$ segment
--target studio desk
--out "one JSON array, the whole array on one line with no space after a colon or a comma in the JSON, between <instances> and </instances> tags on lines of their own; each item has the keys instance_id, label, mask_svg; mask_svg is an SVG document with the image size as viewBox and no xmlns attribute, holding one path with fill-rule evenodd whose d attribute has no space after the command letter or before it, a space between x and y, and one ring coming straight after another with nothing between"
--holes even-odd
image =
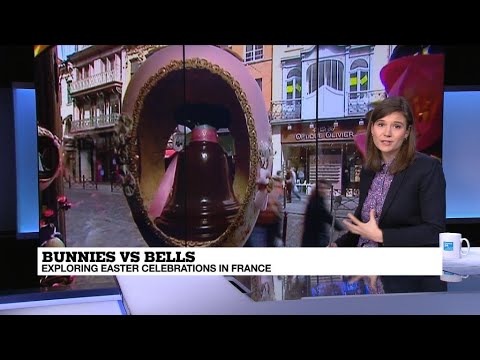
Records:
<instances>
[{"instance_id":1,"label":"studio desk","mask_svg":"<svg viewBox=\"0 0 480 360\"><path fill-rule=\"evenodd\" d=\"M425 290L431 287L432 291L420 291L416 288L396 293L373 294L364 281L351 283L343 277L327 276L245 276L241 277L207 276L130 276L78 278L71 286L46 290L36 289L4 293L0 293L0 314L108 314L112 315L139 314L336 314L354 315L363 314L480 314L480 248L472 248L469 255L463 260L444 262L444 276L427 278Z\"/></svg>"},{"instance_id":2,"label":"studio desk","mask_svg":"<svg viewBox=\"0 0 480 360\"><path fill-rule=\"evenodd\" d=\"M420 290L415 286L408 290L409 280L402 279L405 292L372 294L362 281L351 284L343 277L259 276L228 277L220 276L117 276L128 314L137 314L346 314L350 315L367 314L427 314L431 315L458 314L480 314L480 248L471 248L470 254L464 259L454 262L444 262L444 275L440 277L426 277L424 289ZM420 277L412 281L417 284Z\"/></svg>"}]
</instances>

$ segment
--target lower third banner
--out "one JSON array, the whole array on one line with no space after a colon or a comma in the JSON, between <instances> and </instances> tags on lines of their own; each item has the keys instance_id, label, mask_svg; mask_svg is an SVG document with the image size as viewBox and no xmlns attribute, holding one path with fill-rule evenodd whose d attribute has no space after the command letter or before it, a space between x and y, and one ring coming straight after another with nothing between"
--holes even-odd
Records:
<instances>
[{"instance_id":1,"label":"lower third banner","mask_svg":"<svg viewBox=\"0 0 480 360\"><path fill-rule=\"evenodd\" d=\"M366 275L442 275L442 256L440 248L231 248L62 248L42 248L38 248L38 275L195 275Z\"/></svg>"}]
</instances>

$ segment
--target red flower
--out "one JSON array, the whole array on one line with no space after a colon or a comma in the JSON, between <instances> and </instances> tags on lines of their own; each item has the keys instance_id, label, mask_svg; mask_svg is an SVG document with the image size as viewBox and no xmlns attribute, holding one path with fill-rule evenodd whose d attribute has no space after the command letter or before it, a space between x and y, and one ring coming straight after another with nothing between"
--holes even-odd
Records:
<instances>
[{"instance_id":1,"label":"red flower","mask_svg":"<svg viewBox=\"0 0 480 360\"><path fill-rule=\"evenodd\" d=\"M62 196L58 196L57 199L58 205L60 210L65 210L65 211L71 208L71 203L70 203L65 195L60 195Z\"/></svg>"},{"instance_id":2,"label":"red flower","mask_svg":"<svg viewBox=\"0 0 480 360\"><path fill-rule=\"evenodd\" d=\"M54 211L50 209L46 209L43 213L43 215L46 219L47 218L54 216L55 212Z\"/></svg>"},{"instance_id":3,"label":"red flower","mask_svg":"<svg viewBox=\"0 0 480 360\"><path fill-rule=\"evenodd\" d=\"M64 195L59 196L57 198L57 202L62 203L66 203L67 201L67 197Z\"/></svg>"}]
</instances>

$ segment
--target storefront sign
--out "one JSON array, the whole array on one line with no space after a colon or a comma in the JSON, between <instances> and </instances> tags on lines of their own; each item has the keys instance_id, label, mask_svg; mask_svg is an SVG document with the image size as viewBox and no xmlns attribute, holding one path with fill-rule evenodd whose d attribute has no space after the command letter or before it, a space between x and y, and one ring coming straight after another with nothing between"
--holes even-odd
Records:
<instances>
[{"instance_id":1,"label":"storefront sign","mask_svg":"<svg viewBox=\"0 0 480 360\"><path fill-rule=\"evenodd\" d=\"M339 121L337 126L334 127L333 122L323 123L316 132L315 127L311 128L309 124L297 124L291 125L291 129L289 131L287 126L282 126L282 143L292 143L315 142L316 140L328 142L333 141L344 141L353 140L355 133L359 131L365 131L365 126L358 125L358 121L347 120L343 121Z\"/></svg>"},{"instance_id":2,"label":"storefront sign","mask_svg":"<svg viewBox=\"0 0 480 360\"><path fill-rule=\"evenodd\" d=\"M318 132L316 135L319 140L340 140L353 139L354 133L353 131L343 131L337 132L333 131L323 132ZM315 141L315 133L311 134L300 133L296 133L295 136L295 140L299 142L308 141Z\"/></svg>"}]
</instances>

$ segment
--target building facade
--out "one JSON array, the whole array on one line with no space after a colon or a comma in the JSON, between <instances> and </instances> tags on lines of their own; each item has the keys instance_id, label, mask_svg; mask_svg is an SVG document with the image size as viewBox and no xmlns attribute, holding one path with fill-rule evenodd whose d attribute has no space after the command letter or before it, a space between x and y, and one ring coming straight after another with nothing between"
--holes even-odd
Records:
<instances>
[{"instance_id":1,"label":"building facade","mask_svg":"<svg viewBox=\"0 0 480 360\"><path fill-rule=\"evenodd\" d=\"M365 114L375 102L384 99L386 95L380 77L380 70L387 64L394 47L393 45L306 45L273 45L273 52L271 119L274 149L277 155L274 160L274 171L295 167L304 173L306 183L314 184L317 178L329 180L337 192L347 196L356 196L358 192L359 178L358 173L362 163L362 159L355 143L355 138L366 130Z\"/></svg>"},{"instance_id":2,"label":"building facade","mask_svg":"<svg viewBox=\"0 0 480 360\"><path fill-rule=\"evenodd\" d=\"M272 71L273 49L273 45L231 45L231 50L237 54L242 58L246 67L259 86L262 92L267 110L269 110L272 99Z\"/></svg>"},{"instance_id":3,"label":"building facade","mask_svg":"<svg viewBox=\"0 0 480 360\"><path fill-rule=\"evenodd\" d=\"M63 175L66 180L75 181L77 173L76 164L76 157L77 157L74 139L70 132L72 123L73 113L73 99L71 95L72 72L73 70L71 64L66 59L67 54L75 52L74 46L60 45L57 50L58 58L59 87L60 95L60 112L62 124L63 154L63 165L64 173Z\"/></svg>"},{"instance_id":4,"label":"building facade","mask_svg":"<svg viewBox=\"0 0 480 360\"><path fill-rule=\"evenodd\" d=\"M241 58L261 89L272 127L272 139L275 154L273 172L293 167L305 173L305 182L313 184L317 178L328 179L337 191L347 196L354 196L358 188L358 171L363 161L355 143L355 137L366 130L365 114L374 102L385 98L385 92L380 77L380 71L387 63L395 45L270 45L218 45L235 53ZM143 62L152 54L165 45L71 45L67 48L59 47L59 70L62 95L61 115L64 126L65 170L74 180L109 181L115 176L116 166L113 155L112 138L115 123L121 112L121 105L129 82ZM232 155L234 146L232 140L228 142ZM228 140L228 131L219 135Z\"/></svg>"},{"instance_id":5,"label":"building facade","mask_svg":"<svg viewBox=\"0 0 480 360\"><path fill-rule=\"evenodd\" d=\"M60 65L60 85L62 97L61 113L64 126L65 166L73 181L82 181L105 182L109 181L115 176L116 168L115 160L113 156L113 144L112 140L115 124L121 114L121 102L122 90L126 77L126 52L123 45L75 45L73 50Z\"/></svg>"}]
</instances>

